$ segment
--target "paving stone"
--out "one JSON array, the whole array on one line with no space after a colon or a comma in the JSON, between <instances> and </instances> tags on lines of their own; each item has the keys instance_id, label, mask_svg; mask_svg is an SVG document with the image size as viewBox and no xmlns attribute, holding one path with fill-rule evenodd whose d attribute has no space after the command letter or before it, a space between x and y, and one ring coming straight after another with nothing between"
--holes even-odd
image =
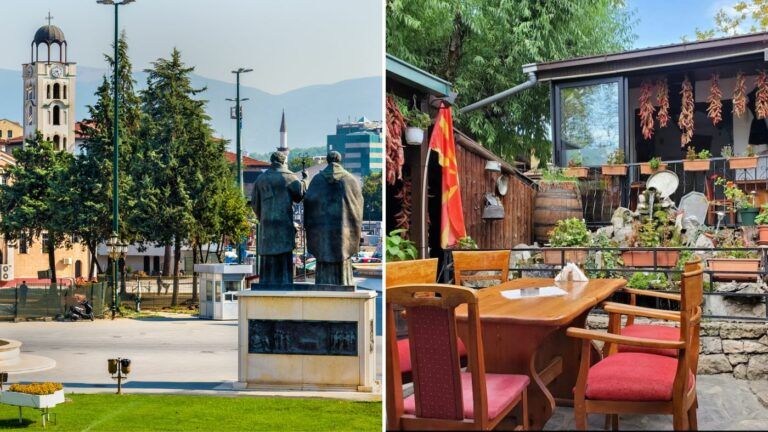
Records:
<instances>
[{"instance_id":1,"label":"paving stone","mask_svg":"<svg viewBox=\"0 0 768 432\"><path fill-rule=\"evenodd\" d=\"M748 363L747 378L751 380L768 379L768 355L764 354L760 354L751 357Z\"/></svg>"},{"instance_id":2,"label":"paving stone","mask_svg":"<svg viewBox=\"0 0 768 432\"><path fill-rule=\"evenodd\" d=\"M768 381L762 380L757 381L751 381L749 384L751 390L756 396L760 402L763 406L768 408Z\"/></svg>"}]
</instances>

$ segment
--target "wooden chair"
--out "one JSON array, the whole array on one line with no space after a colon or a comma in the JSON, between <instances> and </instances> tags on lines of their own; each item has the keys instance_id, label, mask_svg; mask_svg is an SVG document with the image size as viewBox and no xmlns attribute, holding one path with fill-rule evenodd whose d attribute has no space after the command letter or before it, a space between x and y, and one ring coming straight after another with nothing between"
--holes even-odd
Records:
<instances>
[{"instance_id":1,"label":"wooden chair","mask_svg":"<svg viewBox=\"0 0 768 432\"><path fill-rule=\"evenodd\" d=\"M567 331L568 335L582 340L581 359L579 373L574 391L574 408L577 429L584 430L587 426L587 414L592 413L602 413L610 416L614 429L618 429L618 415L627 413L644 414L672 414L674 430L697 430L696 410L697 406L695 373L691 366L697 363L699 348L699 328L701 317L701 294L703 286L703 270L699 268L682 274L680 324L679 338L674 341L633 337L571 327ZM655 354L636 352L619 352L608 356L591 366L592 340L599 340L609 343L677 351L677 358Z\"/></svg>"},{"instance_id":2,"label":"wooden chair","mask_svg":"<svg viewBox=\"0 0 768 432\"><path fill-rule=\"evenodd\" d=\"M705 196L709 203L707 211L707 224L711 226L716 224L716 219L715 215L719 208L728 213L730 224L733 225L736 223L735 207L733 201L727 198L721 199L715 199L714 185L712 178L705 177Z\"/></svg>"},{"instance_id":3,"label":"wooden chair","mask_svg":"<svg viewBox=\"0 0 768 432\"><path fill-rule=\"evenodd\" d=\"M492 251L453 251L452 253L454 268L454 276L455 284L460 286L467 282L498 281L501 283L508 281L510 250L494 250ZM499 273L490 275L486 274L465 274L465 272L487 272L492 271Z\"/></svg>"},{"instance_id":4,"label":"wooden chair","mask_svg":"<svg viewBox=\"0 0 768 432\"><path fill-rule=\"evenodd\" d=\"M386 286L387 290L392 287L407 284L431 284L436 283L438 272L438 259L435 258L431 259L427 259L391 262L386 262ZM408 337L397 339L398 346L400 370L403 382L412 382L412 367L410 353L410 341ZM395 329L396 335L403 335L399 328L404 322L406 314L402 311L396 311L399 317L396 321ZM457 342L459 354L462 360L462 364L465 365L467 353L465 345L459 338ZM423 293L419 295L431 296L431 294Z\"/></svg>"},{"instance_id":5,"label":"wooden chair","mask_svg":"<svg viewBox=\"0 0 768 432\"><path fill-rule=\"evenodd\" d=\"M665 299L681 303L681 294L666 293L640 289L625 288L621 290L629 295L629 305L611 302L605 302L602 307L609 315L608 329L610 333L633 337L675 341L679 339L679 327L660 324L634 324L636 316L678 323L680 319L680 313L676 311L671 311L637 306L637 297L641 296ZM677 351L672 349L661 349L606 343L603 350L605 356L618 352L644 352L677 357ZM697 256L684 264L684 272L690 272L702 267L702 259ZM622 329L621 324L623 316L627 317L626 324ZM698 299L703 300L703 292L697 293ZM697 365L692 365L695 374ZM685 287L681 283L681 288ZM703 290L702 286L698 289Z\"/></svg>"},{"instance_id":6,"label":"wooden chair","mask_svg":"<svg viewBox=\"0 0 768 432\"><path fill-rule=\"evenodd\" d=\"M527 389L530 379L525 375L495 374L486 373L484 359L477 296L474 290L453 285L429 284L393 286L387 289L386 304L387 344L386 374L387 384L387 421L389 430L488 430L496 426L509 415L516 406L521 405L522 411L518 417L523 423L517 429L526 430L528 424ZM394 332L394 305L404 306L408 316L408 327L411 340L410 349L413 362L414 394L404 399L400 373L392 373L399 370L398 346ZM455 307L467 303L468 311L468 336L469 372L461 372L457 343ZM421 293L434 293L435 297L423 297Z\"/></svg>"}]
</instances>

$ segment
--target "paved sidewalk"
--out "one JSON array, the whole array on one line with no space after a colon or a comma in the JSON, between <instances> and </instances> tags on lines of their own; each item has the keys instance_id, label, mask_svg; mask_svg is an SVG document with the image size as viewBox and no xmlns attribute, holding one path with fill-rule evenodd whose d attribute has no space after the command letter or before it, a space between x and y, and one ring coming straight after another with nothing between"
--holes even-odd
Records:
<instances>
[{"instance_id":1,"label":"paved sidewalk","mask_svg":"<svg viewBox=\"0 0 768 432\"><path fill-rule=\"evenodd\" d=\"M98 393L115 391L115 383L107 372L107 359L117 357L131 358L132 371L123 389L130 393L199 394L234 396L330 397L357 400L381 399L380 394L375 395L353 392L285 392L237 391L232 389L232 383L237 380L237 323L233 321L209 321L183 315L142 319L97 320L93 322L40 322L0 323L0 336L19 340L23 343L22 351L52 358L57 362L56 368L43 372L11 376L9 381L54 381L63 383L67 391L77 393ZM377 336L377 358L380 365L382 342ZM381 365L377 378L381 381Z\"/></svg>"}]
</instances>

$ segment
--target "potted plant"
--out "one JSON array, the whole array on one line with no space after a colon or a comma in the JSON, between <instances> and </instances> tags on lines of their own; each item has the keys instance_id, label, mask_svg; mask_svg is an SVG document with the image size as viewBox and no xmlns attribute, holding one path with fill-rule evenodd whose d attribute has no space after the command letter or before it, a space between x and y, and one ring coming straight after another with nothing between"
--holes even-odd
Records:
<instances>
[{"instance_id":1,"label":"potted plant","mask_svg":"<svg viewBox=\"0 0 768 432\"><path fill-rule=\"evenodd\" d=\"M664 170L667 168L667 164L662 162L659 157L654 157L647 162L640 164L640 170L641 174L645 174L647 175L656 173L658 171Z\"/></svg>"},{"instance_id":2,"label":"potted plant","mask_svg":"<svg viewBox=\"0 0 768 432\"><path fill-rule=\"evenodd\" d=\"M478 249L478 245L470 236L466 236L459 239L456 244L456 249L463 250L471 250Z\"/></svg>"},{"instance_id":3,"label":"potted plant","mask_svg":"<svg viewBox=\"0 0 768 432\"><path fill-rule=\"evenodd\" d=\"M760 263L758 252L754 250L723 250L718 252L711 258L707 260L708 267L713 273L713 277L720 280L741 281L752 281L757 280ZM725 248L745 248L746 244L741 233L734 230L724 229L718 234L720 247ZM752 272L750 273L731 273L733 272Z\"/></svg>"},{"instance_id":4,"label":"potted plant","mask_svg":"<svg viewBox=\"0 0 768 432\"><path fill-rule=\"evenodd\" d=\"M610 176L622 176L626 175L627 171L627 166L625 162L625 155L623 149L618 149L610 154L606 161L606 164L602 166L602 171L603 175Z\"/></svg>"},{"instance_id":5,"label":"potted plant","mask_svg":"<svg viewBox=\"0 0 768 432\"><path fill-rule=\"evenodd\" d=\"M588 168L583 166L583 158L581 152L577 151L571 158L568 162L568 167L563 170L565 176L570 177L580 178L584 178L588 177Z\"/></svg>"},{"instance_id":6,"label":"potted plant","mask_svg":"<svg viewBox=\"0 0 768 432\"><path fill-rule=\"evenodd\" d=\"M741 225L750 226L755 225L755 219L758 213L758 209L754 205L752 195L748 195L734 184L735 183L722 177L717 177L714 184L723 186L723 193L733 204L737 211Z\"/></svg>"},{"instance_id":7,"label":"potted plant","mask_svg":"<svg viewBox=\"0 0 768 432\"><path fill-rule=\"evenodd\" d=\"M397 229L390 232L390 233L386 238L386 261L399 261L414 260L418 258L418 250L414 242L404 237L403 234L408 231L404 229Z\"/></svg>"},{"instance_id":8,"label":"potted plant","mask_svg":"<svg viewBox=\"0 0 768 432\"><path fill-rule=\"evenodd\" d=\"M728 160L729 166L731 170L740 169L753 169L757 167L758 159L753 150L752 145L748 145L746 153L740 156L734 156L733 151L731 146L724 146L721 152L721 155Z\"/></svg>"},{"instance_id":9,"label":"potted plant","mask_svg":"<svg viewBox=\"0 0 768 432\"><path fill-rule=\"evenodd\" d=\"M416 109L410 110L406 108L406 112L402 113L406 123L405 137L408 144L415 145L421 145L424 141L424 135L426 130L431 124L431 119L428 114Z\"/></svg>"},{"instance_id":10,"label":"potted plant","mask_svg":"<svg viewBox=\"0 0 768 432\"><path fill-rule=\"evenodd\" d=\"M573 218L569 218L558 221L554 229L549 234L549 246L557 248L578 247L587 247L590 243L590 233L583 219ZM544 263L550 265L563 265L563 256L566 262L572 262L578 264L582 264L586 261L588 254L588 250L567 250L564 252L560 250L544 250Z\"/></svg>"},{"instance_id":11,"label":"potted plant","mask_svg":"<svg viewBox=\"0 0 768 432\"><path fill-rule=\"evenodd\" d=\"M45 382L41 383L19 384L14 384L9 387L7 391L0 392L0 403L22 407L29 407L39 409L51 408L65 401L63 388L60 383Z\"/></svg>"},{"instance_id":12,"label":"potted plant","mask_svg":"<svg viewBox=\"0 0 768 432\"><path fill-rule=\"evenodd\" d=\"M680 234L675 225L675 213L663 208L658 199L647 215L642 216L642 221L633 223L633 237L632 246L642 248L676 247L680 245ZM622 259L625 265L629 267L676 267L680 252L676 250L629 250L622 253Z\"/></svg>"},{"instance_id":13,"label":"potted plant","mask_svg":"<svg viewBox=\"0 0 768 432\"><path fill-rule=\"evenodd\" d=\"M689 146L686 155L686 160L683 161L683 167L685 171L708 171L710 167L710 161L711 155L710 150L704 149L697 153L693 146Z\"/></svg>"},{"instance_id":14,"label":"potted plant","mask_svg":"<svg viewBox=\"0 0 768 432\"><path fill-rule=\"evenodd\" d=\"M758 244L762 246L768 245L768 204L762 204L760 212L756 217L755 222L758 226Z\"/></svg>"}]
</instances>

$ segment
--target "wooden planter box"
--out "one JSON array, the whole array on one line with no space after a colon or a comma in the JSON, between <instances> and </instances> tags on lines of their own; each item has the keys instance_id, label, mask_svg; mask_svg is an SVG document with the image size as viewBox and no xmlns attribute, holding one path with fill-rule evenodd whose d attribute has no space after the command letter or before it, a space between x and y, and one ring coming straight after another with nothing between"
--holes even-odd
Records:
<instances>
[{"instance_id":1,"label":"wooden planter box","mask_svg":"<svg viewBox=\"0 0 768 432\"><path fill-rule=\"evenodd\" d=\"M0 392L0 403L14 406L35 408L39 409L44 408L51 408L65 401L64 392L62 389L52 394L48 395L37 395L7 391Z\"/></svg>"},{"instance_id":2,"label":"wooden planter box","mask_svg":"<svg viewBox=\"0 0 768 432\"><path fill-rule=\"evenodd\" d=\"M758 157L754 156L750 157L732 157L728 159L730 169L753 169L757 167L758 161Z\"/></svg>"},{"instance_id":3,"label":"wooden planter box","mask_svg":"<svg viewBox=\"0 0 768 432\"><path fill-rule=\"evenodd\" d=\"M768 225L759 225L758 228L758 244L762 246L768 245Z\"/></svg>"},{"instance_id":4,"label":"wooden planter box","mask_svg":"<svg viewBox=\"0 0 768 432\"><path fill-rule=\"evenodd\" d=\"M567 167L569 168L564 168L563 173L565 176L569 177L584 178L588 177L588 173L589 167Z\"/></svg>"},{"instance_id":5,"label":"wooden planter box","mask_svg":"<svg viewBox=\"0 0 768 432\"><path fill-rule=\"evenodd\" d=\"M602 174L608 176L625 176L627 172L627 164L622 164L620 165L602 165Z\"/></svg>"},{"instance_id":6,"label":"wooden planter box","mask_svg":"<svg viewBox=\"0 0 768 432\"><path fill-rule=\"evenodd\" d=\"M649 163L641 163L640 166L640 173L646 175L653 174L659 171L667 170L666 169L668 165L668 164L664 163L660 163L659 167L655 170L651 168Z\"/></svg>"},{"instance_id":7,"label":"wooden planter box","mask_svg":"<svg viewBox=\"0 0 768 432\"><path fill-rule=\"evenodd\" d=\"M586 262L588 255L588 251L584 250L573 250L569 251L567 249L564 253L565 261L566 263L571 262L578 264L583 264ZM563 265L562 258L563 251L559 250L544 250L544 263L548 265Z\"/></svg>"},{"instance_id":8,"label":"wooden planter box","mask_svg":"<svg viewBox=\"0 0 768 432\"><path fill-rule=\"evenodd\" d=\"M622 259L626 267L654 267L654 251L626 251L622 253ZM663 267L667 268L676 266L679 256L679 251L664 251L660 250L656 252L656 263L657 267Z\"/></svg>"},{"instance_id":9,"label":"wooden planter box","mask_svg":"<svg viewBox=\"0 0 768 432\"><path fill-rule=\"evenodd\" d=\"M710 168L710 159L698 159L696 160L683 160L683 167L685 171L708 171Z\"/></svg>"},{"instance_id":10,"label":"wooden planter box","mask_svg":"<svg viewBox=\"0 0 768 432\"><path fill-rule=\"evenodd\" d=\"M753 281L757 279L757 274L730 273L727 271L750 272L758 272L760 264L760 259L740 258L742 259L730 258L711 258L707 260L709 270L713 271L713 277L717 279L726 280Z\"/></svg>"}]
</instances>

